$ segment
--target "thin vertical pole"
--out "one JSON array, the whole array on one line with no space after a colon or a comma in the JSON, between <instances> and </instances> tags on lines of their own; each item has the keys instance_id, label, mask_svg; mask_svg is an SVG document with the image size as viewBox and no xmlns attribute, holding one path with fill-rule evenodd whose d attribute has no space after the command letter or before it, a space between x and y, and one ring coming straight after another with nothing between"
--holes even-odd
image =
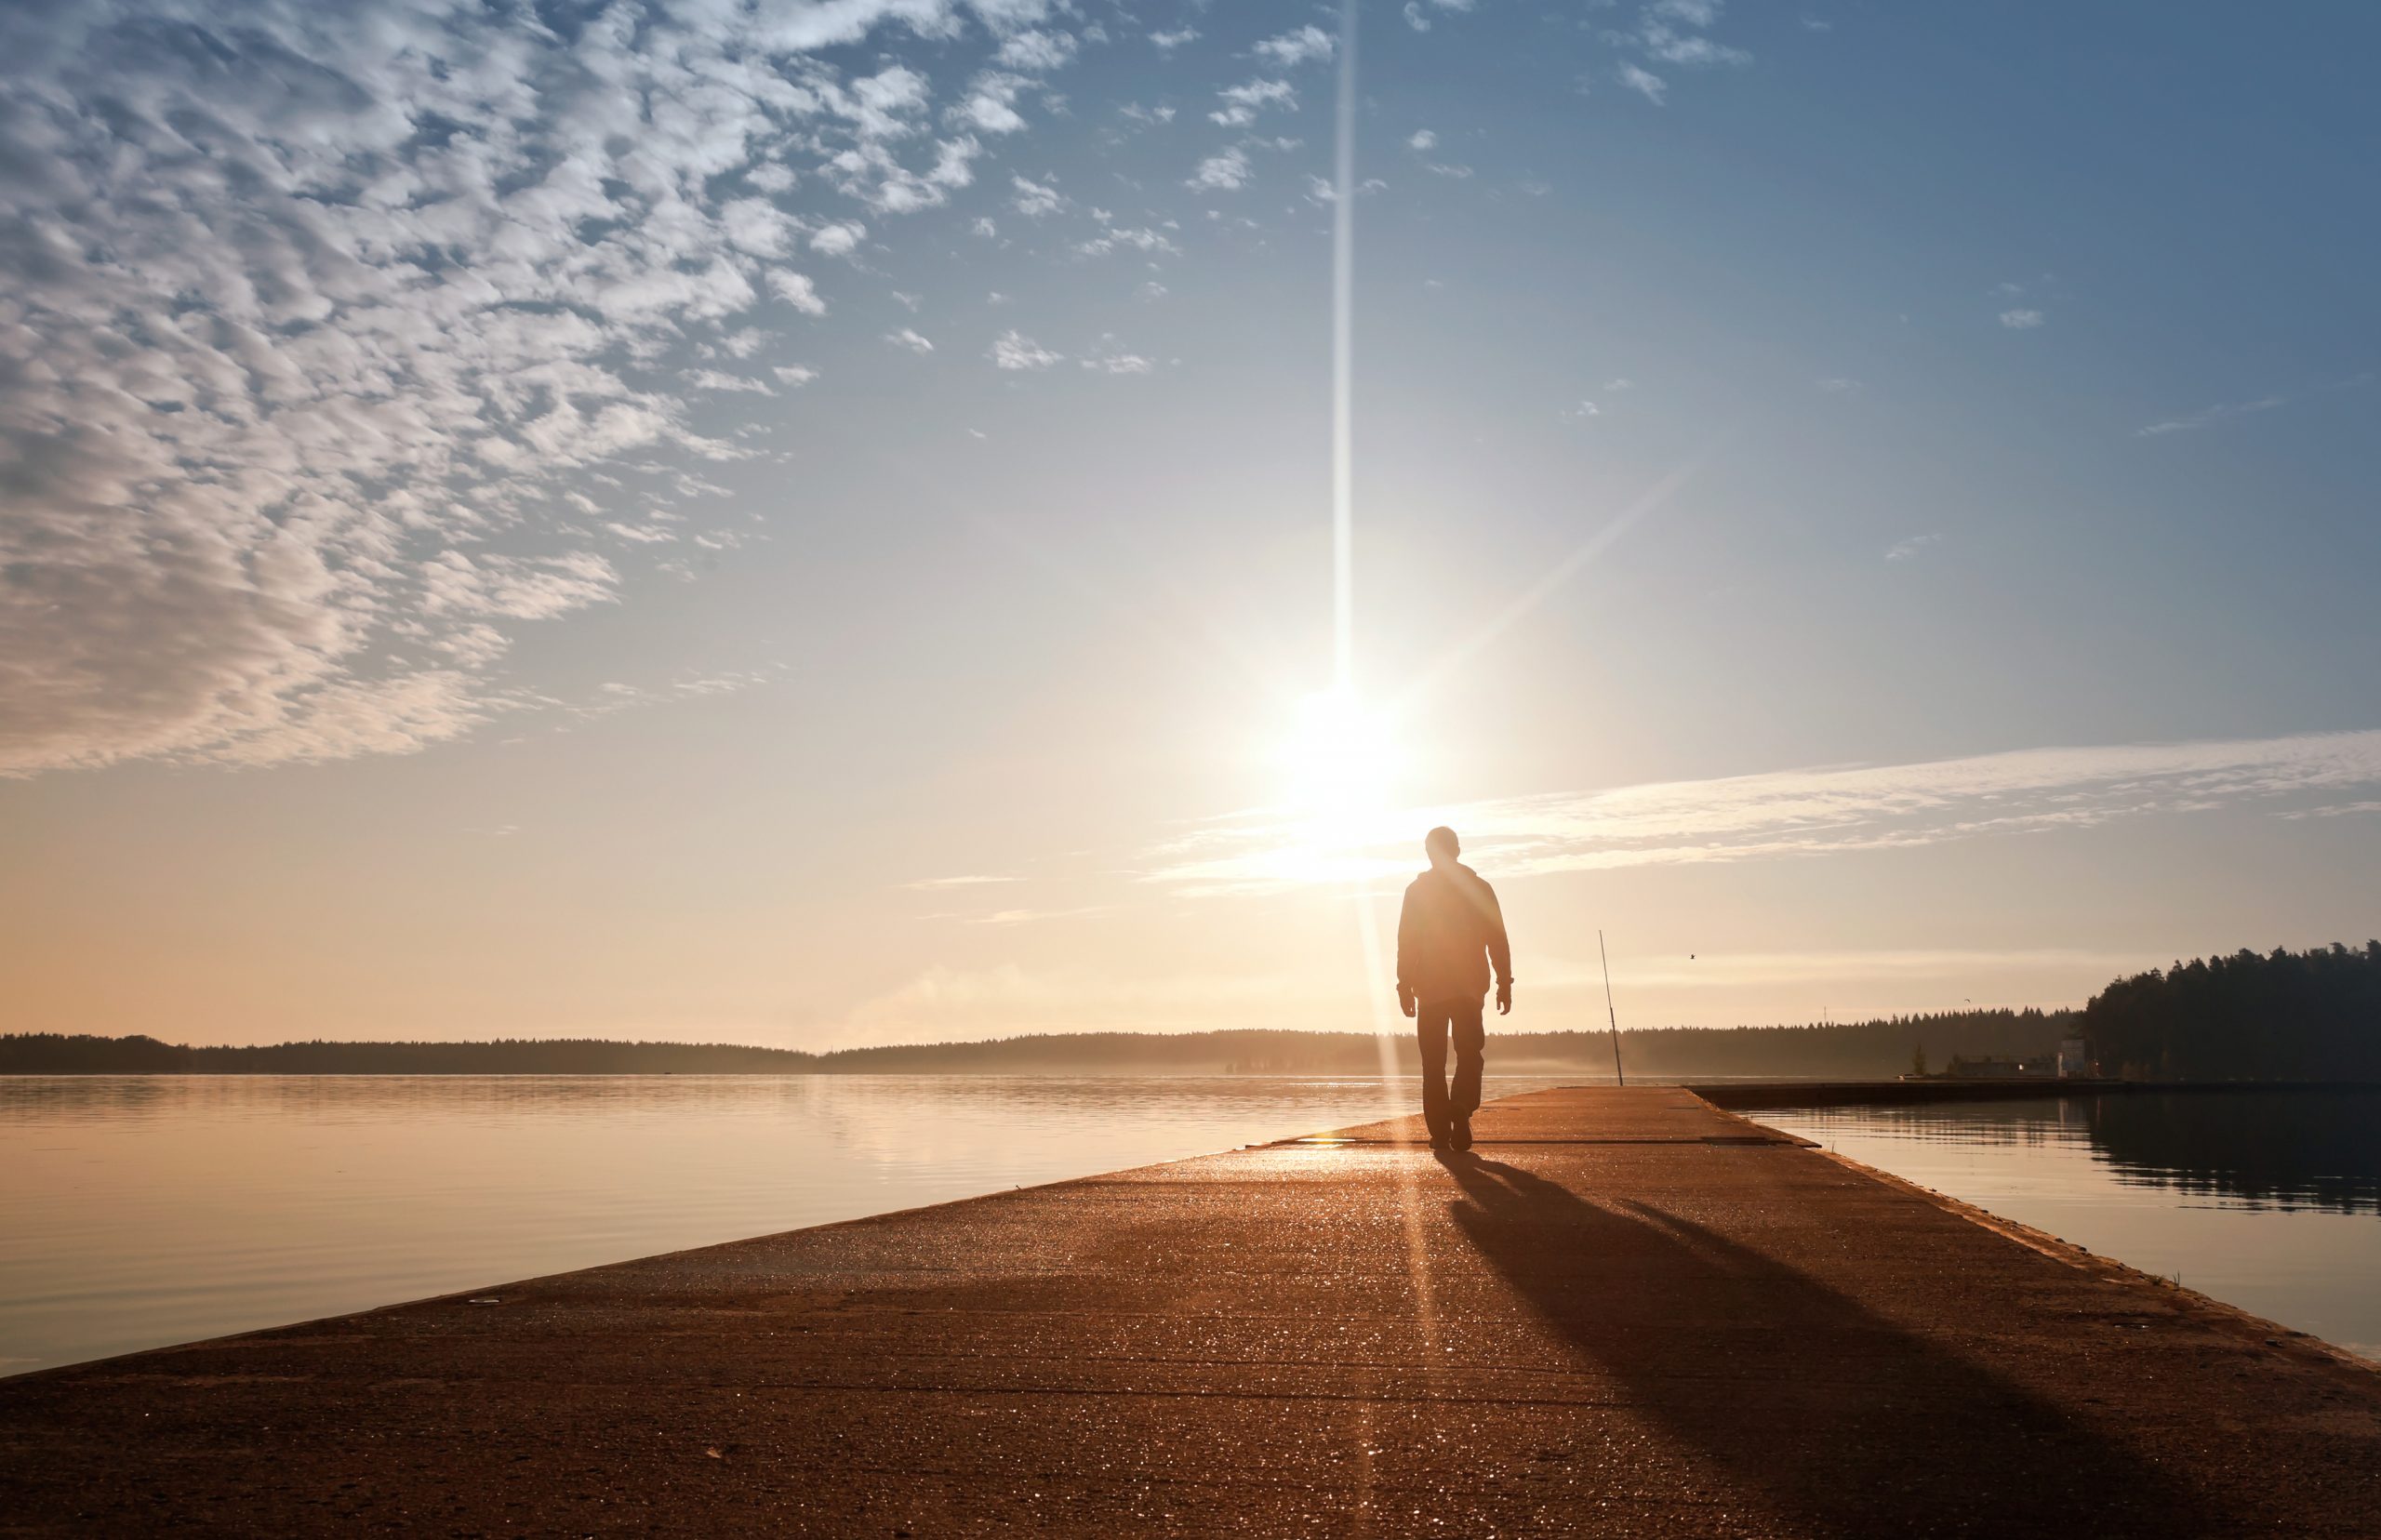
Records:
<instances>
[{"instance_id":1,"label":"thin vertical pole","mask_svg":"<svg viewBox=\"0 0 2381 1540\"><path fill-rule=\"evenodd\" d=\"M1599 928L1599 951L1603 970L1616 1084L1626 1086L1617 1035L1616 1014L1614 1010L1609 974L1608 956L1606 952L1603 933Z\"/></svg>"}]
</instances>

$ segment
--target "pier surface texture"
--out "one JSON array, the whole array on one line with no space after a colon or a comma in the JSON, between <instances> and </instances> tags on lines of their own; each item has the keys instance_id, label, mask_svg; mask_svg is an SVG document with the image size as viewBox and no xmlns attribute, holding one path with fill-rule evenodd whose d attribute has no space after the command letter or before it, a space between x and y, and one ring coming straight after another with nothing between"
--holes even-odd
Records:
<instances>
[{"instance_id":1,"label":"pier surface texture","mask_svg":"<svg viewBox=\"0 0 2381 1540\"><path fill-rule=\"evenodd\" d=\"M1409 1121L508 1285L379 1310L0 1381L0 1533L1082 1533L2193 1536L2381 1534L2381 1374L2319 1344L1773 1135L1672 1087L1548 1091L1483 1109L1470 1155L1435 1157Z\"/></svg>"}]
</instances>

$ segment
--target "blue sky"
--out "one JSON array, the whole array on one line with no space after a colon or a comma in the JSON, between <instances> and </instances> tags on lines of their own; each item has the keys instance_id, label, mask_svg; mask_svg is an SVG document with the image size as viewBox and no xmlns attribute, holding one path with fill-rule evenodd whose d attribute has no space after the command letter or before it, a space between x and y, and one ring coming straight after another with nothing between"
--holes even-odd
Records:
<instances>
[{"instance_id":1,"label":"blue sky","mask_svg":"<svg viewBox=\"0 0 2381 1540\"><path fill-rule=\"evenodd\" d=\"M2374 17L2361 7L1384 4L1359 16L1353 315L1355 680L1382 777L1361 820L1298 805L1301 699L1331 684L1329 376L1336 8L915 1L586 7L138 4L8 12L0 127L0 822L16 1025L222 1037L592 1031L813 1043L1084 1026L1366 1025L1376 1005L1359 939L1433 817L1467 824L1546 987L1514 1026L1576 1026L1598 924L1643 1019L1715 1022L2082 997L2113 972L2204 949L2361 938L2381 926L2375 386Z\"/></svg>"}]
</instances>

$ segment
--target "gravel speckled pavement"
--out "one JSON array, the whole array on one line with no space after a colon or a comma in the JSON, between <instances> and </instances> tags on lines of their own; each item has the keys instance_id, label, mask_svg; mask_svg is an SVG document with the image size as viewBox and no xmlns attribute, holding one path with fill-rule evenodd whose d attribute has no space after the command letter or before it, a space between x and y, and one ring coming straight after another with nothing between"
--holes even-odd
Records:
<instances>
[{"instance_id":1,"label":"gravel speckled pavement","mask_svg":"<svg viewBox=\"0 0 2381 1540\"><path fill-rule=\"evenodd\" d=\"M2305 1338L1768 1133L1669 1087L1540 1092L1484 1109L1469 1157L1421 1148L1411 1121L704 1249L0 1381L0 1533L937 1534L979 1533L1747 1536L2381 1534L2381 1373Z\"/></svg>"}]
</instances>

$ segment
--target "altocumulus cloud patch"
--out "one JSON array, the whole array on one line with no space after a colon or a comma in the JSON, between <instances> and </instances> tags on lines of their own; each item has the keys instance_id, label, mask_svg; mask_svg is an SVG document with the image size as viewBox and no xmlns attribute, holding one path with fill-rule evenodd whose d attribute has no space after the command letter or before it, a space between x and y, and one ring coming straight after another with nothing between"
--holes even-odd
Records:
<instances>
[{"instance_id":1,"label":"altocumulus cloud patch","mask_svg":"<svg viewBox=\"0 0 2381 1540\"><path fill-rule=\"evenodd\" d=\"M942 204L1016 128L1025 83L1075 52L1035 4L898 0L759 7L267 7L225 0L86 1L0 12L0 774L153 756L258 763L408 750L461 733L513 702L495 677L512 629L619 597L638 574L615 564L668 541L624 539L600 553L584 484L622 463L691 465L744 452L690 429L683 398L704 345L824 313L829 301L802 263L848 252L871 220ZM907 65L818 52L875 34L927 39L958 72L944 97ZM604 512L617 523L656 501L615 481Z\"/></svg>"}]
</instances>

